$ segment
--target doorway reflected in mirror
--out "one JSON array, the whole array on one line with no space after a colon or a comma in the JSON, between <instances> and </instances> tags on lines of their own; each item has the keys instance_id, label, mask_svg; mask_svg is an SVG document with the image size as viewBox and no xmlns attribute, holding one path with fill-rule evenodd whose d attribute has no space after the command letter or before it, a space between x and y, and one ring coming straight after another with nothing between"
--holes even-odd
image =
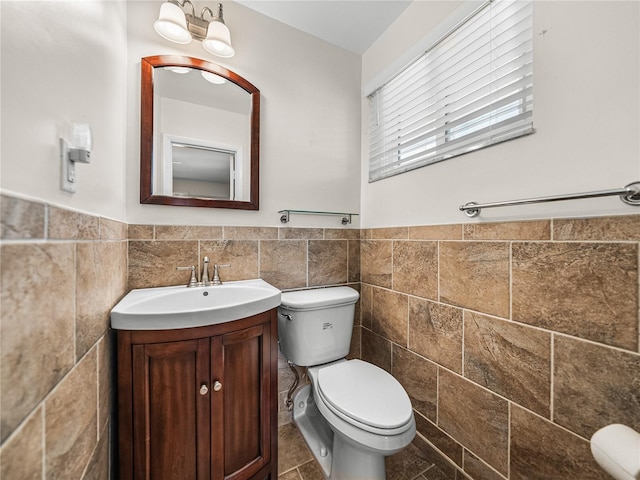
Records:
<instances>
[{"instance_id":1,"label":"doorway reflected in mirror","mask_svg":"<svg viewBox=\"0 0 640 480\"><path fill-rule=\"evenodd\" d=\"M204 198L226 200L243 200L242 169L242 146L220 146L196 139L182 139L165 135L163 145L163 168L158 180L158 193L163 195Z\"/></svg>"}]
</instances>

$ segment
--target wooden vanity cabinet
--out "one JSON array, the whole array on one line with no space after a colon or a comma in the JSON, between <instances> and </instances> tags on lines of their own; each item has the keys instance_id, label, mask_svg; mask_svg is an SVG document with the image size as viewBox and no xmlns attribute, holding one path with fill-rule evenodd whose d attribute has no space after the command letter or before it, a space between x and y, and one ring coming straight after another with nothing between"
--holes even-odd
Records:
<instances>
[{"instance_id":1,"label":"wooden vanity cabinet","mask_svg":"<svg viewBox=\"0 0 640 480\"><path fill-rule=\"evenodd\" d=\"M146 331L118 330L118 377L119 477L123 480L247 480L277 480L277 317L274 309L251 317L218 325L176 330Z\"/></svg>"}]
</instances>

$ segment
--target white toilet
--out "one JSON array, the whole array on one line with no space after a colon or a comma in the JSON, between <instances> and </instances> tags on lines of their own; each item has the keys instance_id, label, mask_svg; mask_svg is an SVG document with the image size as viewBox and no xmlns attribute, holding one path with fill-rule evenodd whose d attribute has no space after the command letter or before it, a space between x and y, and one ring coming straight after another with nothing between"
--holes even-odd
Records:
<instances>
[{"instance_id":1,"label":"white toilet","mask_svg":"<svg viewBox=\"0 0 640 480\"><path fill-rule=\"evenodd\" d=\"M307 367L311 383L298 390L293 399L293 420L322 469L325 477L331 480L385 480L384 458L401 450L411 442L416 432L415 421L409 397L399 382L383 369L361 360L345 360L350 348L355 306L359 296L358 292L348 286L317 289L282 293L278 319L280 349L284 356L294 364Z\"/></svg>"}]
</instances>

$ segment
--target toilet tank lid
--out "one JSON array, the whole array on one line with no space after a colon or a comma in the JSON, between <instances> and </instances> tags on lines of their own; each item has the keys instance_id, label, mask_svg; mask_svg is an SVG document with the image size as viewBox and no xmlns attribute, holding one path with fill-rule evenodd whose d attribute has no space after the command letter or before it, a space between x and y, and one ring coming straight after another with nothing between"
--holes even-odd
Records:
<instances>
[{"instance_id":1,"label":"toilet tank lid","mask_svg":"<svg viewBox=\"0 0 640 480\"><path fill-rule=\"evenodd\" d=\"M351 287L329 287L324 288L286 292L281 293L281 306L293 310L301 310L316 309L331 306L336 306L352 304L356 302L359 297L359 293Z\"/></svg>"}]
</instances>

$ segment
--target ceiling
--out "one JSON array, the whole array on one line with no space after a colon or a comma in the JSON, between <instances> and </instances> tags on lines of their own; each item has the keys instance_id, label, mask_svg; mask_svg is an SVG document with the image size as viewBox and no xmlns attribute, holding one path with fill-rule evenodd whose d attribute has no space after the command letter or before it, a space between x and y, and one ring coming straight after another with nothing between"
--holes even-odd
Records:
<instances>
[{"instance_id":1,"label":"ceiling","mask_svg":"<svg viewBox=\"0 0 640 480\"><path fill-rule=\"evenodd\" d=\"M355 53L360 54L364 53L388 27L410 4L412 0L235 0L236 2L299 30Z\"/></svg>"}]
</instances>

